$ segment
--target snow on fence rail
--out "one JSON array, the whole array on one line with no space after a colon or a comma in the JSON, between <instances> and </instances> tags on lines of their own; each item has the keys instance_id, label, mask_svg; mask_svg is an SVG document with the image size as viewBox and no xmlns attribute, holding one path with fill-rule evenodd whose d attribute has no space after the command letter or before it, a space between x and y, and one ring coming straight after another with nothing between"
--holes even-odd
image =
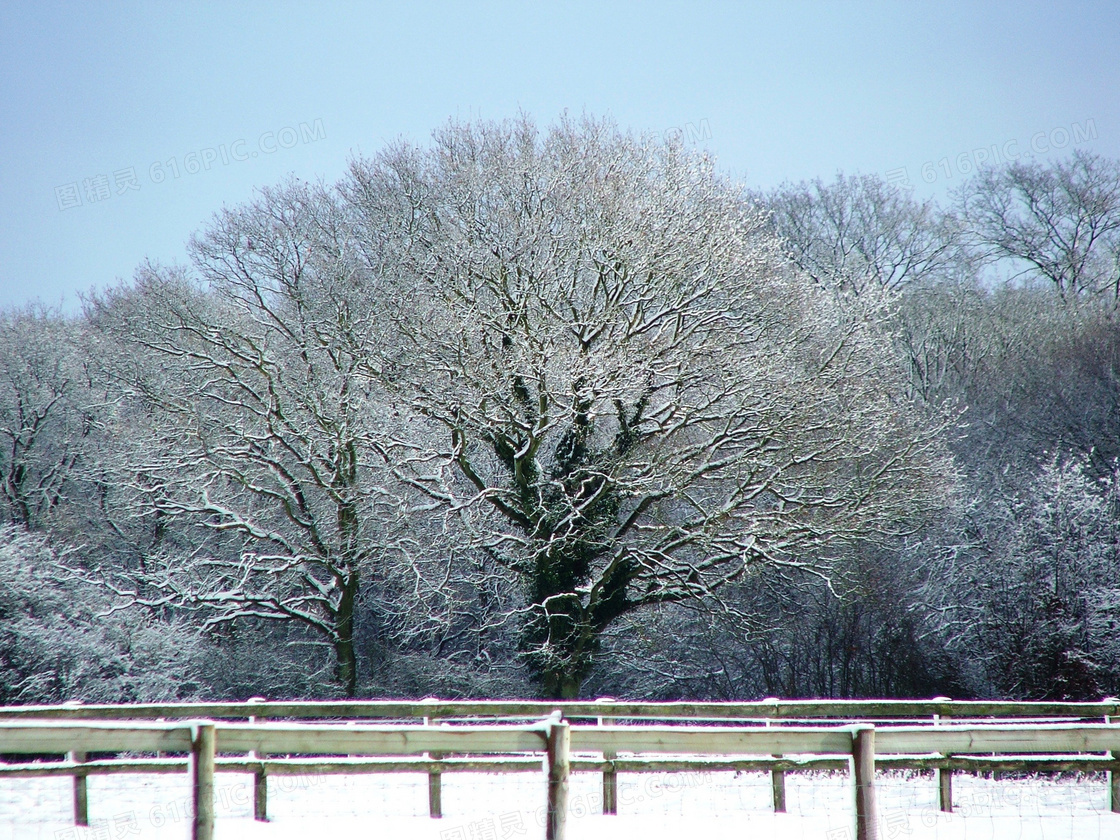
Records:
<instances>
[{"instance_id":1,"label":"snow on fence rail","mask_svg":"<svg viewBox=\"0 0 1120 840\"><path fill-rule=\"evenodd\" d=\"M440 775L453 771L540 772L543 758L548 780L546 838L563 837L569 773L594 770L604 775L604 813L615 813L617 773L711 770L769 770L773 775L774 810L784 810L784 773L793 770L851 769L856 808L856 837L876 838L874 768L915 768L937 770L942 810L952 810L951 772L1101 770L1109 772L1112 809L1120 812L1120 742L1120 726L1095 713L1114 704L1017 704L1022 719L1057 715L1059 705L1072 720L1103 719L1100 723L1004 722L948 723L939 715L934 725L817 724L810 726L759 725L757 716L729 726L732 716L713 714L712 704L565 704L546 718L519 724L476 721L434 724L433 710L458 718L468 709L497 716L519 717L549 704L517 704L517 714L509 714L510 703L187 704L107 707L11 707L0 709L0 754L65 754L67 761L0 764L0 776L73 775L76 823L87 824L86 777L98 773L190 772L195 800L192 839L213 836L213 772L251 772L255 778L255 818L266 819L268 775L320 773L414 772L429 774L429 812L440 817ZM374 706L399 718L424 722L354 723L265 722L263 711L309 717L338 716L339 707ZM142 718L156 709L166 712L207 708L252 721L240 724L200 717L172 723L130 719L137 707ZM696 720L715 720L718 724L654 724L643 722L637 710L654 719L687 720L683 715L664 713L669 705L676 714L683 705L699 710ZM884 718L899 720L898 703L875 701ZM125 752L155 754L151 757L85 759L91 752L114 755ZM598 724L569 724L562 714L564 706L578 718L598 717ZM851 712L851 704L811 701L815 712L831 704ZM945 705L938 701L921 701L920 711ZM808 717L803 700L794 719ZM725 704L738 710L765 704ZM770 707L785 710L794 704L774 702ZM955 717L967 717L955 702ZM120 720L106 720L111 708Z\"/></svg>"},{"instance_id":2,"label":"snow on fence rail","mask_svg":"<svg viewBox=\"0 0 1120 840\"><path fill-rule=\"evenodd\" d=\"M289 719L384 719L388 720L476 718L509 719L537 719L559 709L567 720L597 718L669 720L812 720L883 721L919 718L1065 719L1080 720L1120 717L1120 699L1109 698L1096 702L955 701L944 697L927 700L791 700L769 699L751 702L635 702L604 699L592 701L449 701L430 699L419 701L384 700L370 701L266 701L262 699L239 702L149 703L119 705L68 703L60 705L0 707L0 719L43 718L87 720L102 719L241 719L253 716Z\"/></svg>"}]
</instances>

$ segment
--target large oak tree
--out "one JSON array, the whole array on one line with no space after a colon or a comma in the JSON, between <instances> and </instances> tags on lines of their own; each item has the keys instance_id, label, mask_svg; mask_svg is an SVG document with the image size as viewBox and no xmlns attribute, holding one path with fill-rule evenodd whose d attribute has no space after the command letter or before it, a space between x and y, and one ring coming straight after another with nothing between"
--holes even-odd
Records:
<instances>
[{"instance_id":1,"label":"large oak tree","mask_svg":"<svg viewBox=\"0 0 1120 840\"><path fill-rule=\"evenodd\" d=\"M902 398L904 383L871 293L857 303L805 280L786 260L758 210L705 159L674 145L620 134L610 123L564 120L544 133L524 120L501 124L450 125L427 151L403 144L355 164L344 188L375 295L396 338L381 344L374 363L382 382L441 434L442 444L401 475L454 513L474 536L474 546L520 590L521 647L546 696L576 696L607 627L624 615L655 604L717 598L722 585L771 565L798 566L829 573L827 559L844 544L904 529L914 516L944 500L950 470L938 444L943 419L925 415Z\"/></svg>"}]
</instances>

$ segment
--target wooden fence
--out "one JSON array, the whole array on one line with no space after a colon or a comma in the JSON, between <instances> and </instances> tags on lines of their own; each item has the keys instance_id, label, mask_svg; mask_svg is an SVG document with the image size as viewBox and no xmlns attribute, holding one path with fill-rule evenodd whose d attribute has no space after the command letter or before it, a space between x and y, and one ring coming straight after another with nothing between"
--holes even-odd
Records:
<instances>
[{"instance_id":1,"label":"wooden fence","mask_svg":"<svg viewBox=\"0 0 1120 840\"><path fill-rule=\"evenodd\" d=\"M569 773L591 770L602 774L604 813L617 813L617 774L674 771L760 770L772 772L774 810L784 810L786 771L851 769L858 839L876 838L874 769L913 768L937 771L941 809L952 810L952 772L1107 770L1113 811L1120 807L1120 729L1109 721L1120 709L1114 700L1082 704L990 704L935 701L765 701L747 704L548 703L468 703L438 702L151 704L125 706L0 707L0 754L64 754L67 760L0 764L0 776L73 775L75 823L88 824L87 776L100 773L190 773L195 804L191 837L209 840L213 830L213 780L215 772L251 773L254 777L254 816L267 819L268 775L405 772L428 774L430 815L441 816L441 775L455 771L542 772L542 759L547 781L547 840L563 838ZM388 719L393 723L322 722L349 716L363 720ZM118 757L122 753L146 753L149 757ZM538 713L559 706L548 717Z\"/></svg>"},{"instance_id":2,"label":"wooden fence","mask_svg":"<svg viewBox=\"0 0 1120 840\"><path fill-rule=\"evenodd\" d=\"M354 763L353 756L405 757L436 753L468 756L490 757L476 764L489 770L495 755L546 755L548 816L547 839L562 840L569 778L568 724L557 714L531 725L472 725L457 727L423 725L233 724L204 720L164 723L29 721L0 723L0 754L65 754L67 762L10 764L3 767L3 774L21 776L69 774L82 779L96 772L163 772L187 770L190 774L192 793L191 840L212 840L214 828L214 776L216 771L251 772L262 769L265 761L242 758L248 753L320 757L310 762L283 761L290 772L307 773L325 767L337 772L431 769L433 760ZM77 757L95 753L176 753L182 759L122 759L86 762ZM77 823L88 824L86 790L75 788L75 815ZM321 756L347 756L349 761L326 760ZM231 760L219 756L232 753L242 757ZM538 757L534 770L542 765Z\"/></svg>"}]
</instances>

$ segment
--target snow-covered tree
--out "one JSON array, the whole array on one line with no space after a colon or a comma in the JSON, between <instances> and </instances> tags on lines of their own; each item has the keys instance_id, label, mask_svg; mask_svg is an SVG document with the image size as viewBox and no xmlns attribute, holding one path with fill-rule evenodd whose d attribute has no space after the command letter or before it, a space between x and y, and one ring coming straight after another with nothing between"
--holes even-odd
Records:
<instances>
[{"instance_id":1,"label":"snow-covered tree","mask_svg":"<svg viewBox=\"0 0 1120 840\"><path fill-rule=\"evenodd\" d=\"M929 621L945 645L973 664L974 690L1025 699L1097 699L1120 688L1120 650L1115 641L1120 614L1120 558L1116 476L1099 479L1087 460L1053 455L1041 465L1035 478L1013 495L998 494L977 504L961 525L966 539L955 546L944 544L932 551L927 565L926 604Z\"/></svg>"},{"instance_id":2,"label":"snow-covered tree","mask_svg":"<svg viewBox=\"0 0 1120 840\"><path fill-rule=\"evenodd\" d=\"M43 527L65 498L73 482L85 439L93 425L87 360L79 341L81 324L38 306L0 312L0 520L31 528Z\"/></svg>"},{"instance_id":3,"label":"snow-covered tree","mask_svg":"<svg viewBox=\"0 0 1120 840\"><path fill-rule=\"evenodd\" d=\"M221 214L191 245L194 272L149 266L140 271L135 284L105 294L91 303L93 321L120 346L113 374L119 386L121 432L136 436L124 464L134 498L133 515L151 519L157 532L152 551L134 577L132 597L147 604L165 603L200 611L207 626L227 625L242 619L265 619L300 624L332 650L338 683L352 695L358 679L355 627L358 599L366 592L371 610L407 548L398 527L399 500L385 464L394 441L392 408L382 402L367 363L380 337L374 310L357 307L353 290L363 279L331 198L308 186L292 184L263 192L256 202ZM168 524L175 524L176 541L160 542Z\"/></svg>"},{"instance_id":4,"label":"snow-covered tree","mask_svg":"<svg viewBox=\"0 0 1120 840\"><path fill-rule=\"evenodd\" d=\"M181 617L162 621L145 609L114 611L115 601L107 591L90 586L73 570L77 559L73 550L61 551L45 537L10 525L0 527L0 703L57 702L76 699L92 702L124 702L187 699L205 694L206 638Z\"/></svg>"},{"instance_id":5,"label":"snow-covered tree","mask_svg":"<svg viewBox=\"0 0 1120 840\"><path fill-rule=\"evenodd\" d=\"M915 409L904 397L904 380L873 300L854 308L790 269L762 214L705 159L673 145L623 135L607 122L564 120L543 134L525 119L505 124L452 125L437 135L430 151L402 145L354 163L346 191L376 301L396 334L373 357L381 382L443 436L437 448L403 475L473 531L477 550L521 588L523 650L545 695L575 697L592 664L604 630L623 616L653 604L717 598L722 585L769 566L827 568L825 558L846 543L901 530L946 499L953 479L939 440L944 418Z\"/></svg>"}]
</instances>

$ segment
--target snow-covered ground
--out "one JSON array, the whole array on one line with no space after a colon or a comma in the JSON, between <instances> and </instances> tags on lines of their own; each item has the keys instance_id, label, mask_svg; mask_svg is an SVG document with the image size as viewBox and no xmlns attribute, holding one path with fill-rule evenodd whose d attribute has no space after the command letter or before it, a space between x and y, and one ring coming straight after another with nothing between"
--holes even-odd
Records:
<instances>
[{"instance_id":1,"label":"snow-covered ground","mask_svg":"<svg viewBox=\"0 0 1120 840\"><path fill-rule=\"evenodd\" d=\"M277 777L270 779L269 824L252 821L251 777L220 774L216 786L218 840L347 840L351 838L399 840L536 840L543 837L544 774L454 774L443 776L443 820L427 817L427 778L416 775ZM714 840L754 838L781 840L852 840L852 794L846 773L788 774L786 815L770 813L770 776L759 773L716 773L624 775L619 778L619 816L600 815L600 775L581 772L572 776L570 840L679 840ZM932 775L890 773L877 776L882 840L1000 840L1120 838L1120 816L1108 812L1106 786L1102 776L994 780L963 775L954 777L955 814L940 814L936 808L936 788ZM0 840L180 840L188 836L189 791L186 776L120 775L89 778L90 828L75 828L72 823L70 779L0 779Z\"/></svg>"}]
</instances>

